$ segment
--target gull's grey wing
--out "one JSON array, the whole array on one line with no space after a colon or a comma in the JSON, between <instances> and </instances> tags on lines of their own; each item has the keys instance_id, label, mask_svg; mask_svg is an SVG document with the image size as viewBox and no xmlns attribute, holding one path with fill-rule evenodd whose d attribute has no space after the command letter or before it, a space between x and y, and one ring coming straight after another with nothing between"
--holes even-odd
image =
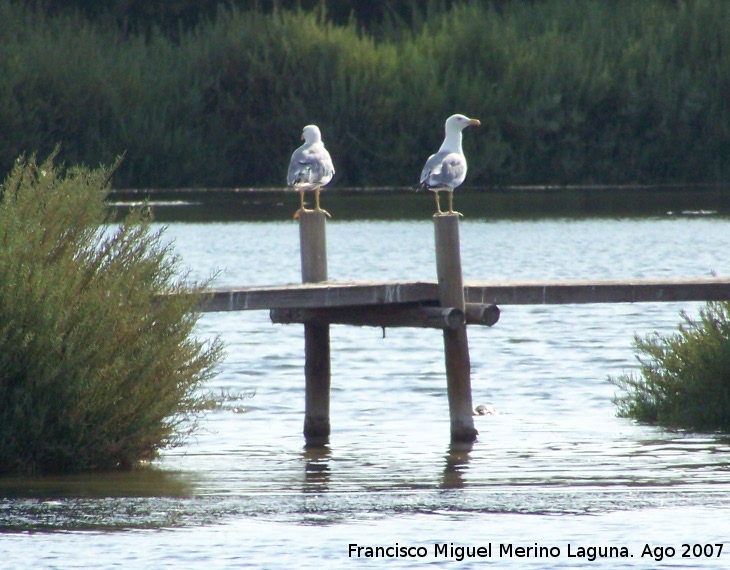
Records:
<instances>
[{"instance_id":1,"label":"gull's grey wing","mask_svg":"<svg viewBox=\"0 0 730 570\"><path fill-rule=\"evenodd\" d=\"M331 180L335 172L331 158L326 148L322 145L313 145L307 148L301 147L294 152L291 159L289 167L287 180L289 185L307 188L311 188L317 185L325 185Z\"/></svg>"},{"instance_id":2,"label":"gull's grey wing","mask_svg":"<svg viewBox=\"0 0 730 570\"><path fill-rule=\"evenodd\" d=\"M420 183L430 188L448 188L452 189L458 186L464 181L467 170L467 165L464 156L458 153L443 151L430 156L421 172Z\"/></svg>"}]
</instances>

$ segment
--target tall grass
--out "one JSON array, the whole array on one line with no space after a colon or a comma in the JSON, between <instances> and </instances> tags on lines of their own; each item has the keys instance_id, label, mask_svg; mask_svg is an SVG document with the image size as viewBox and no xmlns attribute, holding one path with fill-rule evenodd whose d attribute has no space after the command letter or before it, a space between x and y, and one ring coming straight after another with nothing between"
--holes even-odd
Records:
<instances>
[{"instance_id":1,"label":"tall grass","mask_svg":"<svg viewBox=\"0 0 730 570\"><path fill-rule=\"evenodd\" d=\"M8 172L16 155L31 151L48 152L60 141L63 158L71 162L104 163L124 151L128 156L113 179L116 186L227 186L282 185L287 162L304 124L318 122L337 167L336 185L413 185L425 157L439 145L446 116L458 111L481 119L484 126L464 140L470 164L469 184L710 182L727 180L730 169L730 62L726 31L730 28L730 3L707 0L654 0L605 2L601 0L466 2L414 16L410 27L394 19L366 32L354 22L335 26L323 11L222 11L214 21L176 33L177 39L152 29L143 34L128 34L98 19L93 24L78 15L47 16L0 0L0 132L0 171Z\"/></svg>"},{"instance_id":2,"label":"tall grass","mask_svg":"<svg viewBox=\"0 0 730 570\"><path fill-rule=\"evenodd\" d=\"M124 469L153 458L162 447L177 444L209 402L200 389L222 354L219 342L203 343L193 336L202 286L186 284L179 274L177 260L140 211L105 230L103 224L108 221L104 201L111 169L55 168L52 156L39 166L33 158L19 161L0 189L0 472L54 472L99 469Z\"/></svg>"}]
</instances>

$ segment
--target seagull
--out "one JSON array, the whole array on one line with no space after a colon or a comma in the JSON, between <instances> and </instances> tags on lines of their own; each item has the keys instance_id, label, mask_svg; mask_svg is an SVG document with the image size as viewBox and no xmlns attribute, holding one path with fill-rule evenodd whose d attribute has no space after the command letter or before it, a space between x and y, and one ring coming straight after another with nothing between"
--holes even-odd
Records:
<instances>
[{"instance_id":1,"label":"seagull","mask_svg":"<svg viewBox=\"0 0 730 570\"><path fill-rule=\"evenodd\" d=\"M330 155L323 143L320 130L317 125L307 125L303 129L301 138L305 141L303 145L296 149L292 155L288 171L288 185L300 192L301 202L300 211L307 211L304 204L304 197L305 191L314 190L315 194L315 206L314 211L322 211L329 216L327 212L320 207L319 198L321 187L329 183L334 175L335 171ZM299 210L294 217L298 218Z\"/></svg>"},{"instance_id":2,"label":"seagull","mask_svg":"<svg viewBox=\"0 0 730 570\"><path fill-rule=\"evenodd\" d=\"M453 211L453 190L464 182L467 171L467 163L462 148L462 130L466 127L471 125L480 126L480 121L476 119L471 119L461 114L454 114L445 121L445 138L438 152L428 158L420 176L420 187L434 192L437 206L437 215L450 214L460 214ZM439 191L448 191L449 208L448 212L443 212L440 206Z\"/></svg>"}]
</instances>

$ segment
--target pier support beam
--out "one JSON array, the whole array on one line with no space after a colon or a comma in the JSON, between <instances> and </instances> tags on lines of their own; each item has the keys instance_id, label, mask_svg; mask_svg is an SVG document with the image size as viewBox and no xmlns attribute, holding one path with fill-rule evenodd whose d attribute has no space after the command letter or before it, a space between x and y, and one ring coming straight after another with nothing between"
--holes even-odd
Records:
<instances>
[{"instance_id":1,"label":"pier support beam","mask_svg":"<svg viewBox=\"0 0 730 570\"><path fill-rule=\"evenodd\" d=\"M305 352L305 415L303 432L307 446L322 446L329 443L330 429L330 394L331 376L330 353L330 324L314 323L304 323ZM327 280L326 215L324 211L299 210L301 265L303 283L314 283Z\"/></svg>"},{"instance_id":2,"label":"pier support beam","mask_svg":"<svg viewBox=\"0 0 730 570\"><path fill-rule=\"evenodd\" d=\"M269 314L273 323L286 324L296 323L315 324L342 324L356 326L369 326L386 328L401 327L434 328L454 328L464 324L467 320L463 312L457 309L434 306L425 306L405 304L395 304L376 306L359 306L310 309L272 309Z\"/></svg>"},{"instance_id":3,"label":"pier support beam","mask_svg":"<svg viewBox=\"0 0 730 570\"><path fill-rule=\"evenodd\" d=\"M450 415L452 442L463 442L470 443L476 440L478 433L474 426L470 371L470 362L466 324L452 329L444 329L443 333L444 341L447 387ZM459 221L459 214L434 215L435 241L440 306L451 307L466 311L460 254Z\"/></svg>"}]
</instances>

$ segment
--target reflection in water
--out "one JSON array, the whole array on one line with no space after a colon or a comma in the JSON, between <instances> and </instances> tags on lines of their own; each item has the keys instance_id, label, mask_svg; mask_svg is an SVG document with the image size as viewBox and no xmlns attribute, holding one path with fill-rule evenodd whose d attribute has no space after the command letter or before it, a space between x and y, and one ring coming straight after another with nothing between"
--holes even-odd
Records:
<instances>
[{"instance_id":1,"label":"reflection in water","mask_svg":"<svg viewBox=\"0 0 730 570\"><path fill-rule=\"evenodd\" d=\"M304 469L303 492L310 493L319 493L328 491L330 482L331 472L330 467L331 451L328 446L320 447L313 447L309 446L304 448L302 455L304 462Z\"/></svg>"},{"instance_id":2,"label":"reflection in water","mask_svg":"<svg viewBox=\"0 0 730 570\"><path fill-rule=\"evenodd\" d=\"M637 216L641 215L682 216L710 216L727 213L727 190L722 187L695 188L693 192L680 187L654 188L649 192L628 186L608 189L604 187L573 187L459 188L459 199L470 216L497 219L508 217L541 218L548 216ZM242 192L237 189L169 190L144 190L144 197L152 201L144 202L153 208L156 220L167 222L176 221L218 222L223 221L279 221L290 216L290 211L296 207L296 198L290 193L264 189ZM356 219L391 220L404 219L425 220L431 215L431 201L407 187L402 188L356 189L340 188L328 195L328 201L337 212L337 219ZM123 210L140 204L140 193L120 190L112 192L110 206Z\"/></svg>"},{"instance_id":3,"label":"reflection in water","mask_svg":"<svg viewBox=\"0 0 730 570\"><path fill-rule=\"evenodd\" d=\"M464 487L465 483L463 477L467 470L471 458L470 454L473 448L473 443L453 442L449 447L445 456L445 465L442 480L441 487L445 489L459 489Z\"/></svg>"},{"instance_id":4,"label":"reflection in water","mask_svg":"<svg viewBox=\"0 0 730 570\"><path fill-rule=\"evenodd\" d=\"M148 467L126 472L94 473L60 476L26 477L0 477L0 532L12 531L85 530L140 528L156 528L178 526L192 519L200 523L209 507L194 506L189 499L194 495L195 483L190 474L168 471Z\"/></svg>"},{"instance_id":5,"label":"reflection in water","mask_svg":"<svg viewBox=\"0 0 730 570\"><path fill-rule=\"evenodd\" d=\"M142 467L131 471L66 475L40 476L35 477L21 476L0 477L0 496L6 499L15 498L59 499L69 497L98 498L167 497L183 498L193 496L195 484L190 473L163 470L153 467Z\"/></svg>"}]
</instances>

